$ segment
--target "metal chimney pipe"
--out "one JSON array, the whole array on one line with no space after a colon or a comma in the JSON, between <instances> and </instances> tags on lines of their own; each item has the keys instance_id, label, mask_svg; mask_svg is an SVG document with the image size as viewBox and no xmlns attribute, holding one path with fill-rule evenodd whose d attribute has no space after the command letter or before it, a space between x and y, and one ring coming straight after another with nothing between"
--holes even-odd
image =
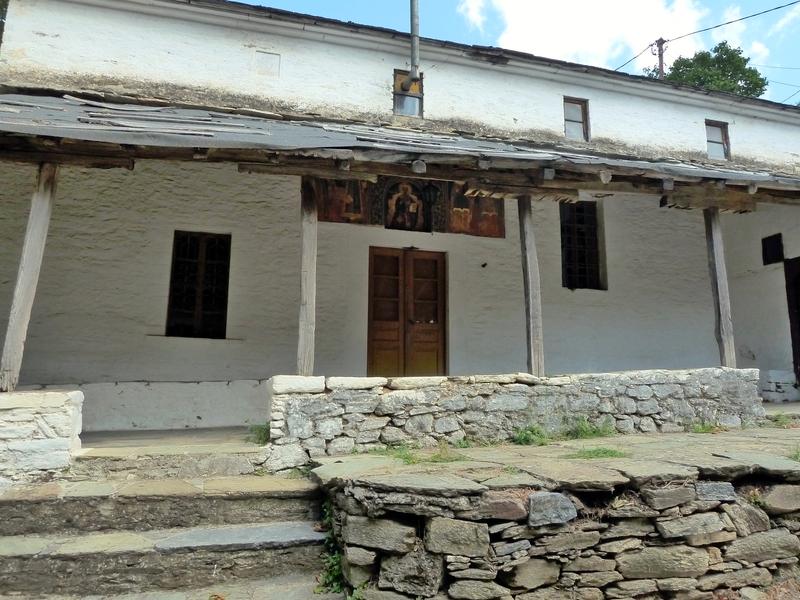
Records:
<instances>
[{"instance_id":1,"label":"metal chimney pipe","mask_svg":"<svg viewBox=\"0 0 800 600\"><path fill-rule=\"evenodd\" d=\"M410 22L411 44L411 68L408 76L402 85L403 90L408 91L413 83L417 82L420 78L419 73L419 62L420 58L419 47L419 0L410 0Z\"/></svg>"}]
</instances>

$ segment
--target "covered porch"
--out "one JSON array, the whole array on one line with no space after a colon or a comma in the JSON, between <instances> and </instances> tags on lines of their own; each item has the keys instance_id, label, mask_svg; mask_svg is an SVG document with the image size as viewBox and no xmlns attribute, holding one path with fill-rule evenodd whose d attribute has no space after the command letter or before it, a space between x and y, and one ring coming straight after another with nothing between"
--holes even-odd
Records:
<instances>
[{"instance_id":1,"label":"covered porch","mask_svg":"<svg viewBox=\"0 0 800 600\"><path fill-rule=\"evenodd\" d=\"M6 254L20 256L17 276L9 287L9 314L0 373L1 391L39 387L76 387L85 393L84 422L89 430L161 429L240 425L268 421L268 379L277 375L328 376L477 375L524 372L536 377L561 373L758 365L758 356L737 361L734 328L738 274L729 285L723 224L764 206L773 223L794 213L800 180L769 173L668 161L624 159L537 149L491 141L351 125L288 122L200 110L108 104L72 98L6 96L1 101L19 111L1 124L3 171L13 178L37 178L24 237ZM464 198L494 200L504 214L504 236L458 235L451 230L396 228L383 217L362 222L332 218L325 183L377 185L386 180L423 185L456 184ZM164 334L176 230L231 236L226 332L221 337L188 337ZM434 318L412 318L397 310L398 343L377 360L388 329L373 326L377 304L375 259L382 249L400 265L414 251L441 260ZM602 205L604 286L574 290L564 286L558 207L579 201ZM39 276L46 251L53 262L55 280ZM753 239L734 247L737 256L751 249ZM423 359L405 359L414 343ZM46 245L49 229L59 242L56 248ZM9 229L22 224L18 210ZM744 298L750 285L741 278Z\"/></svg>"}]
</instances>

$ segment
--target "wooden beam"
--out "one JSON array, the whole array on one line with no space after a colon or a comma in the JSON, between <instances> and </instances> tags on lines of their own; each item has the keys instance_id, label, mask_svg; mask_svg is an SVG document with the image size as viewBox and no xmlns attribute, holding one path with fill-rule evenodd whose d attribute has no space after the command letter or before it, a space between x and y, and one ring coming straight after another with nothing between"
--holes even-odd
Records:
<instances>
[{"instance_id":1,"label":"wooden beam","mask_svg":"<svg viewBox=\"0 0 800 600\"><path fill-rule=\"evenodd\" d=\"M304 179L302 188L301 201L301 278L298 345L297 354L297 375L312 376L314 369L315 335L316 296L317 233L318 229L317 204L318 188L314 181Z\"/></svg>"},{"instance_id":2,"label":"wooden beam","mask_svg":"<svg viewBox=\"0 0 800 600\"><path fill-rule=\"evenodd\" d=\"M527 364L529 372L536 376L544 376L543 324L542 320L540 274L534 233L531 200L530 196L519 196L518 203L519 223L526 322L526 336Z\"/></svg>"},{"instance_id":3,"label":"wooden beam","mask_svg":"<svg viewBox=\"0 0 800 600\"><path fill-rule=\"evenodd\" d=\"M37 187L33 195L12 302L2 355L0 359L0 392L9 392L14 390L17 385L22 362L26 337L40 272L56 189L58 166L48 163L42 163L39 168Z\"/></svg>"},{"instance_id":4,"label":"wooden beam","mask_svg":"<svg viewBox=\"0 0 800 600\"><path fill-rule=\"evenodd\" d=\"M715 208L708 208L703 210L705 225L709 266L715 315L715 332L720 354L721 366L736 368L736 358L731 309L730 297L719 209Z\"/></svg>"}]
</instances>

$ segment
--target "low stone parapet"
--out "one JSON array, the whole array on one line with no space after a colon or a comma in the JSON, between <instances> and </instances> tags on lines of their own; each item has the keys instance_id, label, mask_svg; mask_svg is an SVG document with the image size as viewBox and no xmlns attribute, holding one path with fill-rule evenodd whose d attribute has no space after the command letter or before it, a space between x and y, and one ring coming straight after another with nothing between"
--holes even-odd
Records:
<instances>
[{"instance_id":1,"label":"low stone parapet","mask_svg":"<svg viewBox=\"0 0 800 600\"><path fill-rule=\"evenodd\" d=\"M0 393L0 478L16 479L43 472L59 470L69 466L72 453L80 449L80 435L82 424L82 412L83 394L78 391L26 391L22 392Z\"/></svg>"},{"instance_id":2,"label":"low stone parapet","mask_svg":"<svg viewBox=\"0 0 800 600\"><path fill-rule=\"evenodd\" d=\"M480 442L500 442L510 440L518 430L535 424L552 433L562 430L576 419L584 419L590 424L607 426L620 433L676 432L700 423L734 428L754 423L765 416L758 390L759 370L746 369L706 368L676 371L660 370L544 377L521 374L456 377L409 377L399 378L274 376L269 382L271 401L270 435L278 459L271 462L272 469L291 468L305 453L311 457L342 454L401 444L432 446L443 440L454 445L465 438Z\"/></svg>"}]
</instances>

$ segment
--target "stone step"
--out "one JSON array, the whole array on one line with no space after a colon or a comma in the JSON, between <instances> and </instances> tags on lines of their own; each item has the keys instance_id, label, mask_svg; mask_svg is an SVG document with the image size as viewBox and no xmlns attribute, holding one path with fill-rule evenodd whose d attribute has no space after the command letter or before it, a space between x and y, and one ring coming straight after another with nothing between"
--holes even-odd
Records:
<instances>
[{"instance_id":1,"label":"stone step","mask_svg":"<svg viewBox=\"0 0 800 600\"><path fill-rule=\"evenodd\" d=\"M250 443L213 445L209 444L174 444L110 447L85 447L77 453L69 470L62 477L72 480L147 478L152 479L234 476L257 473L268 457L268 451L265 447Z\"/></svg>"},{"instance_id":2,"label":"stone step","mask_svg":"<svg viewBox=\"0 0 800 600\"><path fill-rule=\"evenodd\" d=\"M47 594L71 594L84 598L91 594L100 595L132 593L150 590L177 590L259 578L306 574L311 580L321 568L321 552L325 534L316 531L310 521L280 523L220 526L128 532L94 533L81 535L21 536L0 537L0 590L7 595L17 594L25 598L34 598Z\"/></svg>"},{"instance_id":3,"label":"stone step","mask_svg":"<svg viewBox=\"0 0 800 600\"><path fill-rule=\"evenodd\" d=\"M343 600L343 594L319 594L315 592L316 583L314 574L300 573L300 574L222 583L205 587L180 590L160 590L145 592L138 591L130 593L107 595L48 595L37 596L37 600L207 600L211 598L229 600L289 600ZM21 600L19 595L5 595L0 592L0 600Z\"/></svg>"},{"instance_id":4,"label":"stone step","mask_svg":"<svg viewBox=\"0 0 800 600\"><path fill-rule=\"evenodd\" d=\"M119 530L142 530L258 522L316 520L319 512L319 489L307 479L291 479L273 476L237 476L230 477L188 479L166 479L79 481L57 481L10 488L0 495L0 536Z\"/></svg>"}]
</instances>

